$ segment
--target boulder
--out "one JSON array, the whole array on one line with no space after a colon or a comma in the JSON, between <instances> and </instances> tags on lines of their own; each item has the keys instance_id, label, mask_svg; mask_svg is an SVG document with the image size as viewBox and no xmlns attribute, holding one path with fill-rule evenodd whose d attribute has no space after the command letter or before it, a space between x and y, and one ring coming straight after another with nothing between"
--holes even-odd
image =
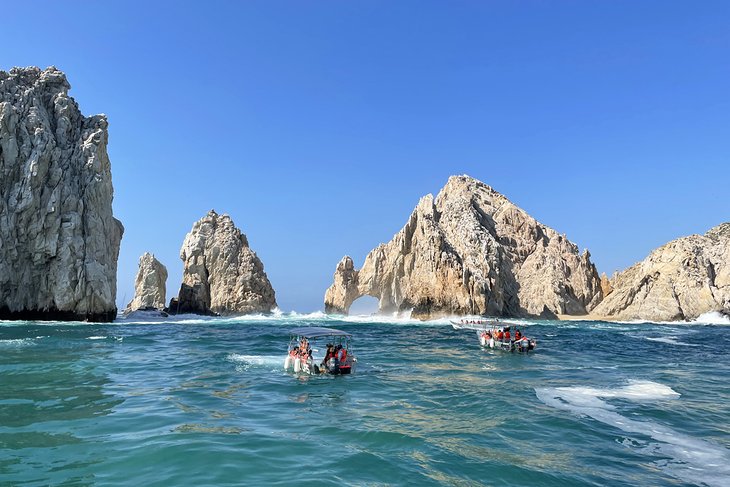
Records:
<instances>
[{"instance_id":1,"label":"boulder","mask_svg":"<svg viewBox=\"0 0 730 487\"><path fill-rule=\"evenodd\" d=\"M112 215L113 192L110 161L107 154L108 124L105 115L83 117L74 99L68 95L70 86L64 74L53 66L44 70L32 67L0 71L0 319L70 320L111 321L116 317L116 292L117 260L124 226Z\"/></svg>"}]
</instances>

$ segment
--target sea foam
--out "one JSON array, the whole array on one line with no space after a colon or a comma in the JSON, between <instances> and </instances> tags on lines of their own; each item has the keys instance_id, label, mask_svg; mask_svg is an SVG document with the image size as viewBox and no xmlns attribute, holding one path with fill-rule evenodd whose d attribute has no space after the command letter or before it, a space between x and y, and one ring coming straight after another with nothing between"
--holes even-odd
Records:
<instances>
[{"instance_id":1,"label":"sea foam","mask_svg":"<svg viewBox=\"0 0 730 487\"><path fill-rule=\"evenodd\" d=\"M704 313L702 314L694 320L695 323L706 324L730 325L730 316L725 315L715 311L712 312Z\"/></svg>"},{"instance_id":2,"label":"sea foam","mask_svg":"<svg viewBox=\"0 0 730 487\"><path fill-rule=\"evenodd\" d=\"M603 400L619 398L634 401L650 401L671 400L679 398L680 394L667 386L649 381L631 381L626 386L612 389L606 388L576 387L541 388L535 389L537 397L548 406L590 418L625 432L643 435L652 438L655 442L643 450L661 459L654 462L668 474L689 483L703 483L710 486L730 486L730 451L720 445L684 434L665 425L649 420L642 421L631 419L616 412L616 408Z\"/></svg>"}]
</instances>

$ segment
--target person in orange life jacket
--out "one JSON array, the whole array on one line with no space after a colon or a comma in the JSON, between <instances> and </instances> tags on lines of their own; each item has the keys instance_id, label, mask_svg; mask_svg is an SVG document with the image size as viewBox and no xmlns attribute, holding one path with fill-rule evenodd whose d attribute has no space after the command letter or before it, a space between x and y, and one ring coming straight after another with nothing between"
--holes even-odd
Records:
<instances>
[{"instance_id":1,"label":"person in orange life jacket","mask_svg":"<svg viewBox=\"0 0 730 487\"><path fill-rule=\"evenodd\" d=\"M508 330L507 329L504 333L504 340L508 342L511 340L510 331Z\"/></svg>"},{"instance_id":2,"label":"person in orange life jacket","mask_svg":"<svg viewBox=\"0 0 730 487\"><path fill-rule=\"evenodd\" d=\"M515 340L518 341L522 338L521 333L519 329L517 329L515 335Z\"/></svg>"},{"instance_id":3,"label":"person in orange life jacket","mask_svg":"<svg viewBox=\"0 0 730 487\"><path fill-rule=\"evenodd\" d=\"M340 358L341 358L342 345L340 344L339 344L335 347L334 352L334 364L335 368L339 367L341 364Z\"/></svg>"}]
</instances>

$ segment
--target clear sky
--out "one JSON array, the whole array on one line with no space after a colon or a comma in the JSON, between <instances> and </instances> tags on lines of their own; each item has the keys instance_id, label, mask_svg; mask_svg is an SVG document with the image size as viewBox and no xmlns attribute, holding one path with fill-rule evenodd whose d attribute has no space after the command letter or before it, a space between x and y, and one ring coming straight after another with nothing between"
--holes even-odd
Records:
<instances>
[{"instance_id":1,"label":"clear sky","mask_svg":"<svg viewBox=\"0 0 730 487\"><path fill-rule=\"evenodd\" d=\"M191 225L211 208L231 215L262 259L282 309L308 312L322 308L323 294L341 257L349 253L360 267L367 252L402 228L421 195L438 192L451 174L469 174L494 187L539 220L590 251L600 272L612 273L644 258L650 250L684 234L700 233L730 218L730 2L722 1L271 1L211 1L199 2L4 2L0 67L54 65L66 72L84 115L106 113L109 120L115 215L126 226L119 263L118 305L131 300L138 256L150 250L169 268L168 299L177 293L183 269L178 250Z\"/></svg>"}]
</instances>

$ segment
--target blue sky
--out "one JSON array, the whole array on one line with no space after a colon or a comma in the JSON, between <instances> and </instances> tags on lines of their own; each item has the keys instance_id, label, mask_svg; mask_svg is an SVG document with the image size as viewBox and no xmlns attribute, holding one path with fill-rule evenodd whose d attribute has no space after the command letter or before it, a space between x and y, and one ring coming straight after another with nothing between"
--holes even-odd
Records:
<instances>
[{"instance_id":1,"label":"blue sky","mask_svg":"<svg viewBox=\"0 0 730 487\"><path fill-rule=\"evenodd\" d=\"M177 292L183 270L178 251L191 225L211 208L231 215L262 259L282 310L321 310L323 294L342 255L350 254L359 267L368 251L400 230L421 195L438 192L450 175L466 173L488 183L538 219L590 251L599 271L610 273L639 261L652 249L676 237L701 232L730 218L730 28L730 2L579 1L386 1L106 2L10 2L4 5L0 68L54 65L65 71L84 114L106 113L109 119L115 214L126 226L119 263L119 306L131 300L138 256L150 250L169 268L168 299Z\"/></svg>"}]
</instances>

